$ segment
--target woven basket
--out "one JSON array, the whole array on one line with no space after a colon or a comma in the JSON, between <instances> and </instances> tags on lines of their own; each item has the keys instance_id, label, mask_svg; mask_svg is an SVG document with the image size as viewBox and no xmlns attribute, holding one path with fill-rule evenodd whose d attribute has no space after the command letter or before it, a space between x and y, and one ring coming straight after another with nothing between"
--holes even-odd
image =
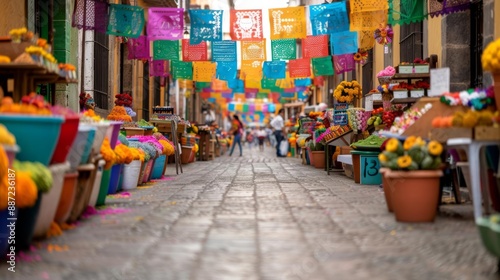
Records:
<instances>
[{"instance_id":1,"label":"woven basket","mask_svg":"<svg viewBox=\"0 0 500 280\"><path fill-rule=\"evenodd\" d=\"M380 84L389 84L392 80L392 76L379 76L381 77L377 77L379 81Z\"/></svg>"}]
</instances>

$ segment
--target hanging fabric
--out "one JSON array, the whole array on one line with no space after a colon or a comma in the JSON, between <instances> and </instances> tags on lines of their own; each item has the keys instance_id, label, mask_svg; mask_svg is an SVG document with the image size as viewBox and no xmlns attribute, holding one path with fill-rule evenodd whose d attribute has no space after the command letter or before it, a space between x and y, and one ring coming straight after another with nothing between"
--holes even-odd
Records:
<instances>
[{"instance_id":1,"label":"hanging fabric","mask_svg":"<svg viewBox=\"0 0 500 280\"><path fill-rule=\"evenodd\" d=\"M272 40L271 43L272 56L272 60L287 60L296 59L296 51L297 53L296 46L297 46L296 39L281 39L277 40Z\"/></svg>"},{"instance_id":2,"label":"hanging fabric","mask_svg":"<svg viewBox=\"0 0 500 280\"><path fill-rule=\"evenodd\" d=\"M251 61L262 60L262 61L266 60L266 42L265 38L260 40L242 41L241 44L241 60L244 61Z\"/></svg>"},{"instance_id":3,"label":"hanging fabric","mask_svg":"<svg viewBox=\"0 0 500 280\"><path fill-rule=\"evenodd\" d=\"M165 77L169 76L169 64L168 60L151 60L150 63L150 73L149 71L150 76L159 77Z\"/></svg>"},{"instance_id":4,"label":"hanging fabric","mask_svg":"<svg viewBox=\"0 0 500 280\"><path fill-rule=\"evenodd\" d=\"M110 4L109 9L109 17L107 29L107 34L112 35L126 37L135 38L139 37L144 27L145 22L144 13L144 9L140 7L136 6L125 5L117 4Z\"/></svg>"},{"instance_id":5,"label":"hanging fabric","mask_svg":"<svg viewBox=\"0 0 500 280\"><path fill-rule=\"evenodd\" d=\"M317 58L311 58L312 62L313 72L314 76L331 75L335 74L334 73L332 62L332 57L330 56L325 56L327 57Z\"/></svg>"},{"instance_id":6,"label":"hanging fabric","mask_svg":"<svg viewBox=\"0 0 500 280\"><path fill-rule=\"evenodd\" d=\"M357 32L345 31L347 32L343 32L335 33L330 35L331 52L333 55L352 54L357 52L358 48L358 36Z\"/></svg>"},{"instance_id":7,"label":"hanging fabric","mask_svg":"<svg viewBox=\"0 0 500 280\"><path fill-rule=\"evenodd\" d=\"M356 69L355 65L354 56L351 54L346 54L342 55L334 55L333 57L335 72L335 74L341 74L343 73L352 71Z\"/></svg>"},{"instance_id":8,"label":"hanging fabric","mask_svg":"<svg viewBox=\"0 0 500 280\"><path fill-rule=\"evenodd\" d=\"M429 15L432 17L449 14L452 13L466 10L470 8L470 0L440 0L442 1L436 0L428 0L429 2Z\"/></svg>"},{"instance_id":9,"label":"hanging fabric","mask_svg":"<svg viewBox=\"0 0 500 280\"><path fill-rule=\"evenodd\" d=\"M193 79L194 81L203 82L211 82L214 77L215 77L216 71L216 63L207 61L196 61L194 62L193 63Z\"/></svg>"},{"instance_id":10,"label":"hanging fabric","mask_svg":"<svg viewBox=\"0 0 500 280\"><path fill-rule=\"evenodd\" d=\"M322 57L327 56L329 55L328 44L328 35L319 35L317 36L307 36L306 38L302 39L302 57L305 58Z\"/></svg>"},{"instance_id":11,"label":"hanging fabric","mask_svg":"<svg viewBox=\"0 0 500 280\"><path fill-rule=\"evenodd\" d=\"M236 40L261 39L263 38L262 11L263 10L230 10L230 35L232 40Z\"/></svg>"},{"instance_id":12,"label":"hanging fabric","mask_svg":"<svg viewBox=\"0 0 500 280\"><path fill-rule=\"evenodd\" d=\"M273 9L269 9L270 31L271 31L270 36L271 40L291 38L305 38L307 33L306 24L305 6L299 6L297 7L292 7Z\"/></svg>"},{"instance_id":13,"label":"hanging fabric","mask_svg":"<svg viewBox=\"0 0 500 280\"><path fill-rule=\"evenodd\" d=\"M156 7L152 7L148 9L148 13L147 34L149 40L178 40L183 38L184 26L184 17L183 19L184 12L184 8L170 8Z\"/></svg>"},{"instance_id":14,"label":"hanging fabric","mask_svg":"<svg viewBox=\"0 0 500 280\"><path fill-rule=\"evenodd\" d=\"M290 77L295 78L299 78L310 77L311 75L311 68L310 66L311 60L306 58L300 58L302 59L298 59L290 60L288 65L290 76Z\"/></svg>"},{"instance_id":15,"label":"hanging fabric","mask_svg":"<svg viewBox=\"0 0 500 280\"><path fill-rule=\"evenodd\" d=\"M349 30L349 22L347 10L345 1L340 1L342 2L338 2L327 4L313 5L309 6L309 12L310 20L312 28L312 34L315 35L329 34L338 32L347 31Z\"/></svg>"},{"instance_id":16,"label":"hanging fabric","mask_svg":"<svg viewBox=\"0 0 500 280\"><path fill-rule=\"evenodd\" d=\"M266 78L277 79L285 78L286 76L286 62L284 61L265 61L263 64L263 73Z\"/></svg>"},{"instance_id":17,"label":"hanging fabric","mask_svg":"<svg viewBox=\"0 0 500 280\"><path fill-rule=\"evenodd\" d=\"M236 79L238 70L237 67L237 61L219 61L221 62L217 62L216 72L216 76L218 79L227 81Z\"/></svg>"},{"instance_id":18,"label":"hanging fabric","mask_svg":"<svg viewBox=\"0 0 500 280\"><path fill-rule=\"evenodd\" d=\"M150 44L148 39L147 36L140 36L137 38L131 38L127 41L128 55L128 59L149 59L150 57Z\"/></svg>"},{"instance_id":19,"label":"hanging fabric","mask_svg":"<svg viewBox=\"0 0 500 280\"><path fill-rule=\"evenodd\" d=\"M109 5L106 0L77 0L74 7L72 18L72 27L85 30L93 30L100 33L105 33L108 21L108 11Z\"/></svg>"},{"instance_id":20,"label":"hanging fabric","mask_svg":"<svg viewBox=\"0 0 500 280\"><path fill-rule=\"evenodd\" d=\"M179 55L179 41L162 40L158 40L153 42L153 59L156 60L180 60Z\"/></svg>"},{"instance_id":21,"label":"hanging fabric","mask_svg":"<svg viewBox=\"0 0 500 280\"><path fill-rule=\"evenodd\" d=\"M391 25L401 24L400 25L423 21L427 17L426 6L427 2L424 0L389 0L389 12L388 23Z\"/></svg>"},{"instance_id":22,"label":"hanging fabric","mask_svg":"<svg viewBox=\"0 0 500 280\"><path fill-rule=\"evenodd\" d=\"M228 40L225 40L221 41L216 41L212 42L211 46L212 60L217 62L224 61L228 61L230 62L237 61L237 53L236 42L234 41Z\"/></svg>"},{"instance_id":23,"label":"hanging fabric","mask_svg":"<svg viewBox=\"0 0 500 280\"><path fill-rule=\"evenodd\" d=\"M193 45L189 43L189 39L182 39L182 53L183 61L206 61L208 56L207 55L207 45L205 41L204 41L200 43L201 44Z\"/></svg>"},{"instance_id":24,"label":"hanging fabric","mask_svg":"<svg viewBox=\"0 0 500 280\"><path fill-rule=\"evenodd\" d=\"M191 22L190 37L190 43L195 45L200 43L203 41L222 41L222 34L223 10L212 10L190 9L189 12Z\"/></svg>"},{"instance_id":25,"label":"hanging fabric","mask_svg":"<svg viewBox=\"0 0 500 280\"><path fill-rule=\"evenodd\" d=\"M185 62L176 60L172 60L174 61L171 61L172 69L173 79L184 79L193 80L193 75L192 62Z\"/></svg>"}]
</instances>

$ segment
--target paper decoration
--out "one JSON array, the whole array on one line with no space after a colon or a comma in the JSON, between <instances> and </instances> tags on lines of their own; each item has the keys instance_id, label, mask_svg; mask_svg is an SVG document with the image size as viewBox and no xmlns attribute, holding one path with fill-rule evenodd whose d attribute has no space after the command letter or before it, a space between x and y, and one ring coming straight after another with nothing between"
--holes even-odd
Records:
<instances>
[{"instance_id":1,"label":"paper decoration","mask_svg":"<svg viewBox=\"0 0 500 280\"><path fill-rule=\"evenodd\" d=\"M388 8L388 4L387 0L350 0L350 11L351 13L364 12L372 11L387 10Z\"/></svg>"},{"instance_id":2,"label":"paper decoration","mask_svg":"<svg viewBox=\"0 0 500 280\"><path fill-rule=\"evenodd\" d=\"M195 45L200 43L203 41L222 41L222 24L223 10L210 10L194 9L190 9L189 12L191 23L190 39L190 43Z\"/></svg>"},{"instance_id":3,"label":"paper decoration","mask_svg":"<svg viewBox=\"0 0 500 280\"><path fill-rule=\"evenodd\" d=\"M212 62L204 61L197 61L193 62L193 79L194 81L205 82L211 82L214 77L215 77L216 71L216 64Z\"/></svg>"},{"instance_id":4,"label":"paper decoration","mask_svg":"<svg viewBox=\"0 0 500 280\"><path fill-rule=\"evenodd\" d=\"M276 105L274 104L268 104L268 112L270 113L274 113L277 109L276 110Z\"/></svg>"},{"instance_id":5,"label":"paper decoration","mask_svg":"<svg viewBox=\"0 0 500 280\"><path fill-rule=\"evenodd\" d=\"M200 81L196 81L195 84L196 88L199 89L207 89L209 93L210 91L211 93L211 80L210 82Z\"/></svg>"},{"instance_id":6,"label":"paper decoration","mask_svg":"<svg viewBox=\"0 0 500 280\"><path fill-rule=\"evenodd\" d=\"M216 75L218 79L229 81L227 80L232 80L236 79L238 70L237 67L237 61L220 61L222 62L217 62Z\"/></svg>"},{"instance_id":7,"label":"paper decoration","mask_svg":"<svg viewBox=\"0 0 500 280\"><path fill-rule=\"evenodd\" d=\"M260 40L242 41L241 44L241 60L244 61L251 61L262 60L262 61L266 60L266 42L265 38Z\"/></svg>"},{"instance_id":8,"label":"paper decoration","mask_svg":"<svg viewBox=\"0 0 500 280\"><path fill-rule=\"evenodd\" d=\"M322 76L317 76L313 78L313 84L316 86L320 86L320 87L324 86L324 77Z\"/></svg>"},{"instance_id":9,"label":"paper decoration","mask_svg":"<svg viewBox=\"0 0 500 280\"><path fill-rule=\"evenodd\" d=\"M245 97L247 100L250 99L255 99L257 95L258 90L250 91L245 90Z\"/></svg>"},{"instance_id":10,"label":"paper decoration","mask_svg":"<svg viewBox=\"0 0 500 280\"><path fill-rule=\"evenodd\" d=\"M165 77L169 76L169 73L168 60L154 60L150 61L150 69L149 74L150 76L159 77Z\"/></svg>"},{"instance_id":11,"label":"paper decoration","mask_svg":"<svg viewBox=\"0 0 500 280\"><path fill-rule=\"evenodd\" d=\"M318 36L308 36L302 40L302 54L303 58L323 57L329 55L328 50L328 35L320 35Z\"/></svg>"},{"instance_id":12,"label":"paper decoration","mask_svg":"<svg viewBox=\"0 0 500 280\"><path fill-rule=\"evenodd\" d=\"M470 5L470 0L444 0L440 1L436 0L429 0L429 15L432 17L449 14L452 13L469 9Z\"/></svg>"},{"instance_id":13,"label":"paper decoration","mask_svg":"<svg viewBox=\"0 0 500 280\"><path fill-rule=\"evenodd\" d=\"M272 56L272 60L287 60L296 59L296 53L297 53L296 49L297 43L296 44L296 39L281 39L279 40L272 40L271 42Z\"/></svg>"},{"instance_id":14,"label":"paper decoration","mask_svg":"<svg viewBox=\"0 0 500 280\"><path fill-rule=\"evenodd\" d=\"M313 58L312 61L313 72L314 76L330 75L334 74L332 62L332 58L329 56L325 56L327 57L317 58Z\"/></svg>"},{"instance_id":15,"label":"paper decoration","mask_svg":"<svg viewBox=\"0 0 500 280\"><path fill-rule=\"evenodd\" d=\"M183 19L184 12L184 8L173 8L153 7L148 8L148 17L147 32L149 40L178 40L183 38L184 26L184 17Z\"/></svg>"},{"instance_id":16,"label":"paper decoration","mask_svg":"<svg viewBox=\"0 0 500 280\"><path fill-rule=\"evenodd\" d=\"M291 88L294 87L294 80L291 76L290 78L288 71L285 79L277 79L277 83L276 81L277 86L283 89Z\"/></svg>"},{"instance_id":17,"label":"paper decoration","mask_svg":"<svg viewBox=\"0 0 500 280\"><path fill-rule=\"evenodd\" d=\"M262 79L262 74L263 76L262 69L262 61L242 61L241 67L240 70L240 77L244 79Z\"/></svg>"},{"instance_id":18,"label":"paper decoration","mask_svg":"<svg viewBox=\"0 0 500 280\"><path fill-rule=\"evenodd\" d=\"M327 4L313 5L309 6L310 19L312 27L312 34L315 35L330 34L345 31L349 31L349 23L346 5L345 1Z\"/></svg>"},{"instance_id":19,"label":"paper decoration","mask_svg":"<svg viewBox=\"0 0 500 280\"><path fill-rule=\"evenodd\" d=\"M333 57L335 72L336 74L340 74L351 71L355 70L355 63L354 58L352 54L345 54L343 55L334 55Z\"/></svg>"},{"instance_id":20,"label":"paper decoration","mask_svg":"<svg viewBox=\"0 0 500 280\"><path fill-rule=\"evenodd\" d=\"M135 38L139 37L144 27L145 22L144 13L144 9L140 7L136 6L115 4L110 4L109 9L109 17L107 30L106 34L126 37Z\"/></svg>"},{"instance_id":21,"label":"paper decoration","mask_svg":"<svg viewBox=\"0 0 500 280\"><path fill-rule=\"evenodd\" d=\"M350 30L355 31L369 31L373 32L377 28L382 25L386 25L388 10L380 10L378 11L373 11L353 13L350 14Z\"/></svg>"},{"instance_id":22,"label":"paper decoration","mask_svg":"<svg viewBox=\"0 0 500 280\"><path fill-rule=\"evenodd\" d=\"M193 82L192 80L182 79L177 79L177 83L178 82L180 88L191 89L193 88Z\"/></svg>"},{"instance_id":23,"label":"paper decoration","mask_svg":"<svg viewBox=\"0 0 500 280\"><path fill-rule=\"evenodd\" d=\"M230 35L232 40L263 39L262 14L262 10L230 10Z\"/></svg>"},{"instance_id":24,"label":"paper decoration","mask_svg":"<svg viewBox=\"0 0 500 280\"><path fill-rule=\"evenodd\" d=\"M261 79L246 79L245 82L245 91L248 91L247 89L251 89L250 91L254 91L256 92L260 89L261 85Z\"/></svg>"},{"instance_id":25,"label":"paper decoration","mask_svg":"<svg viewBox=\"0 0 500 280\"><path fill-rule=\"evenodd\" d=\"M273 89L277 88L276 84L277 80L276 79L264 78L261 81L261 88L264 89Z\"/></svg>"},{"instance_id":26,"label":"paper decoration","mask_svg":"<svg viewBox=\"0 0 500 280\"><path fill-rule=\"evenodd\" d=\"M304 78L300 79L295 79L294 83L296 87L306 87L310 85L311 85L311 78Z\"/></svg>"},{"instance_id":27,"label":"paper decoration","mask_svg":"<svg viewBox=\"0 0 500 280\"><path fill-rule=\"evenodd\" d=\"M173 79L186 79L191 80L193 79L193 75L192 62L185 62L176 60L172 60L171 62L172 68Z\"/></svg>"},{"instance_id":28,"label":"paper decoration","mask_svg":"<svg viewBox=\"0 0 500 280\"><path fill-rule=\"evenodd\" d=\"M375 30L374 37L377 43L384 45L386 45L392 43L393 37L393 31L391 27L392 26L387 25L379 28Z\"/></svg>"},{"instance_id":29,"label":"paper decoration","mask_svg":"<svg viewBox=\"0 0 500 280\"><path fill-rule=\"evenodd\" d=\"M202 43L196 45L192 45L189 43L189 39L182 39L182 51L183 61L206 61L207 59L207 47L206 42L200 42Z\"/></svg>"},{"instance_id":30,"label":"paper decoration","mask_svg":"<svg viewBox=\"0 0 500 280\"><path fill-rule=\"evenodd\" d=\"M263 64L263 73L266 78L277 79L285 78L286 76L286 62L284 61L265 61Z\"/></svg>"},{"instance_id":31,"label":"paper decoration","mask_svg":"<svg viewBox=\"0 0 500 280\"><path fill-rule=\"evenodd\" d=\"M212 52L212 60L217 62L224 61L231 61L229 62L237 61L237 55L236 42L234 41L228 40L224 40L222 41L216 41L212 42L211 46Z\"/></svg>"},{"instance_id":32,"label":"paper decoration","mask_svg":"<svg viewBox=\"0 0 500 280\"><path fill-rule=\"evenodd\" d=\"M74 7L72 18L72 27L77 27L78 29L89 30L94 30L100 33L105 33L108 21L108 8L109 6L106 0L77 0Z\"/></svg>"},{"instance_id":33,"label":"paper decoration","mask_svg":"<svg viewBox=\"0 0 500 280\"><path fill-rule=\"evenodd\" d=\"M130 38L127 43L128 53L128 59L149 59L150 57L150 44L148 39L147 36L140 36L137 38Z\"/></svg>"},{"instance_id":34,"label":"paper decoration","mask_svg":"<svg viewBox=\"0 0 500 280\"><path fill-rule=\"evenodd\" d=\"M426 17L426 11L425 7L426 1L424 0L389 0L389 15L388 22L390 25L403 24L409 24L413 22L418 22L423 21Z\"/></svg>"},{"instance_id":35,"label":"paper decoration","mask_svg":"<svg viewBox=\"0 0 500 280\"><path fill-rule=\"evenodd\" d=\"M228 87L232 89L233 89L234 92L243 92L244 90L244 81L240 79L236 79L234 80L229 80L228 83Z\"/></svg>"},{"instance_id":36,"label":"paper decoration","mask_svg":"<svg viewBox=\"0 0 500 280\"><path fill-rule=\"evenodd\" d=\"M213 79L211 85L211 89L215 91L221 91L226 90L228 89L228 85L226 81L215 79Z\"/></svg>"},{"instance_id":37,"label":"paper decoration","mask_svg":"<svg viewBox=\"0 0 500 280\"><path fill-rule=\"evenodd\" d=\"M273 9L269 9L269 13L270 27L271 32L270 36L271 40L291 38L306 38L306 23L305 6L299 6L297 7L292 7Z\"/></svg>"},{"instance_id":38,"label":"paper decoration","mask_svg":"<svg viewBox=\"0 0 500 280\"><path fill-rule=\"evenodd\" d=\"M309 77L311 76L310 59L303 59L305 58L301 59L290 60L288 65L289 69L290 77L295 78L305 77Z\"/></svg>"},{"instance_id":39,"label":"paper decoration","mask_svg":"<svg viewBox=\"0 0 500 280\"><path fill-rule=\"evenodd\" d=\"M179 41L159 40L153 42L153 59L156 60L179 60Z\"/></svg>"},{"instance_id":40,"label":"paper decoration","mask_svg":"<svg viewBox=\"0 0 500 280\"><path fill-rule=\"evenodd\" d=\"M358 42L357 44L358 37L357 32L345 31L347 32L343 32L335 33L330 35L330 42L332 50L332 55L352 54L357 52L358 48Z\"/></svg>"},{"instance_id":41,"label":"paper decoration","mask_svg":"<svg viewBox=\"0 0 500 280\"><path fill-rule=\"evenodd\" d=\"M367 51L373 48L375 44L375 39L373 35L373 31L358 31L358 47L359 49Z\"/></svg>"}]
</instances>

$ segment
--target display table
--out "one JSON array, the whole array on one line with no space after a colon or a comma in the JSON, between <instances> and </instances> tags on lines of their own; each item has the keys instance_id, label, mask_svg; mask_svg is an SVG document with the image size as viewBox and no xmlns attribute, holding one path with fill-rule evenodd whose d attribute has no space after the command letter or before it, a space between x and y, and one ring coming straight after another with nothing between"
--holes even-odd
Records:
<instances>
[{"instance_id":1,"label":"display table","mask_svg":"<svg viewBox=\"0 0 500 280\"><path fill-rule=\"evenodd\" d=\"M179 135L182 135L186 125L182 125L182 129L175 120L156 120L154 119L149 121L152 124L157 127L159 132L166 134L170 134L170 140L174 143L175 147L175 155L176 173L179 174L179 168L182 174L183 173L179 150L180 150L179 140Z\"/></svg>"},{"instance_id":2,"label":"display table","mask_svg":"<svg viewBox=\"0 0 500 280\"><path fill-rule=\"evenodd\" d=\"M325 146L325 156L327 173L329 176L330 172L330 166L329 151L329 147L332 146L342 146L346 145L349 146L351 141L350 139L354 136L354 132L352 130L336 138L334 138L327 142Z\"/></svg>"}]
</instances>

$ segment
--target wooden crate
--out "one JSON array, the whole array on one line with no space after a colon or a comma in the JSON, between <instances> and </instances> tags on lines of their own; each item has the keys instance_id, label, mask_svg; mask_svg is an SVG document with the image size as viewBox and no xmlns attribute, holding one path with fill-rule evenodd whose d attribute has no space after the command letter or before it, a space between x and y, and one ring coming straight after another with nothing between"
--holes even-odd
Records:
<instances>
[{"instance_id":1,"label":"wooden crate","mask_svg":"<svg viewBox=\"0 0 500 280\"><path fill-rule=\"evenodd\" d=\"M496 140L500 141L500 128L498 127L476 126L478 127L475 127L475 135L474 135L476 140Z\"/></svg>"},{"instance_id":2,"label":"wooden crate","mask_svg":"<svg viewBox=\"0 0 500 280\"><path fill-rule=\"evenodd\" d=\"M473 135L473 129L471 128L451 127L449 128L432 128L430 131L429 135L429 139L437 141L442 143L446 143L448 139L453 138L471 138L475 135Z\"/></svg>"},{"instance_id":3,"label":"wooden crate","mask_svg":"<svg viewBox=\"0 0 500 280\"><path fill-rule=\"evenodd\" d=\"M164 133L171 133L172 131L172 127L170 122L152 122L156 124L156 128L157 127L159 132ZM183 133L185 129L185 125L182 124L178 124L177 129L177 133Z\"/></svg>"}]
</instances>

